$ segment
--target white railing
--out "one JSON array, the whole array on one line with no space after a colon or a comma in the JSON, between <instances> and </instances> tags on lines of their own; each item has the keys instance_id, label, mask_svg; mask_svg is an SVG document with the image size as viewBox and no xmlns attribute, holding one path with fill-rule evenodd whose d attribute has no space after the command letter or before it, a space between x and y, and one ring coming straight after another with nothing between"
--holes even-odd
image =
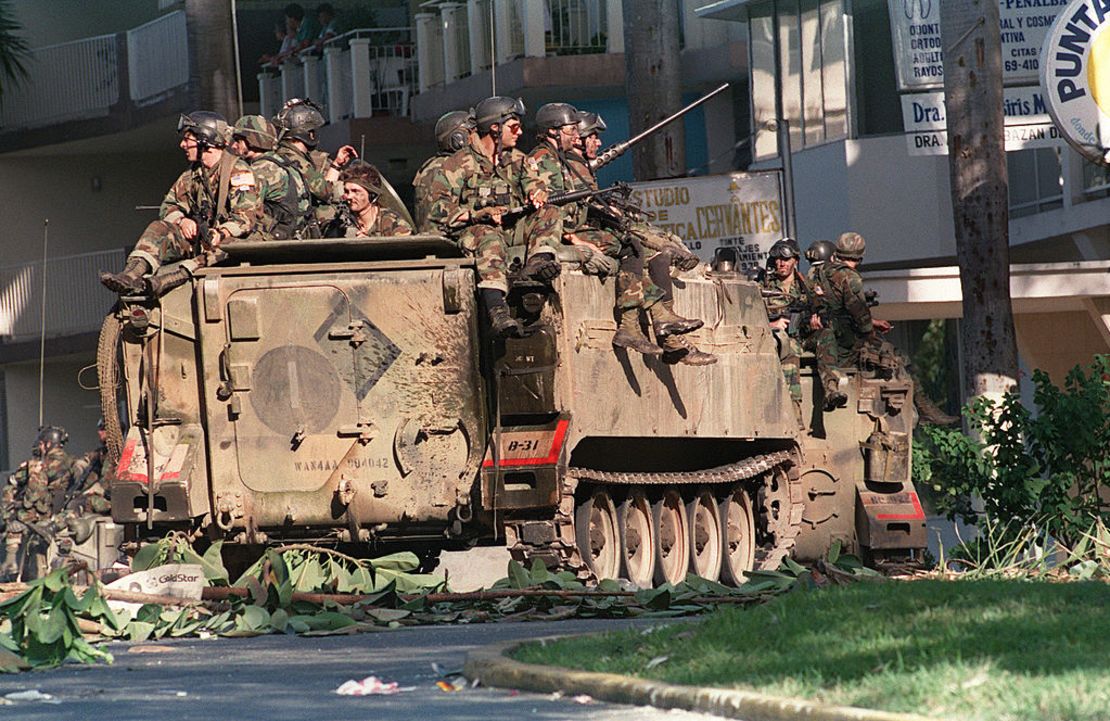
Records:
<instances>
[{"instance_id":1,"label":"white railing","mask_svg":"<svg viewBox=\"0 0 1110 721\"><path fill-rule=\"evenodd\" d=\"M295 97L308 97L322 104L329 122L345 118L364 118L379 114L408 116L410 98L417 90L417 60L410 27L351 30L324 44L322 58L318 51L305 51L282 64L279 77L274 68L264 68L258 77L262 115L273 116L286 101Z\"/></svg>"},{"instance_id":2,"label":"white railing","mask_svg":"<svg viewBox=\"0 0 1110 721\"><path fill-rule=\"evenodd\" d=\"M123 265L126 255L123 248L48 259L46 282L46 335L50 337L97 330L115 299L98 281L99 270L118 271ZM42 261L0 267L0 338L17 341L39 337L41 329L42 315Z\"/></svg>"},{"instance_id":3,"label":"white railing","mask_svg":"<svg viewBox=\"0 0 1110 721\"><path fill-rule=\"evenodd\" d=\"M0 126L6 131L46 126L72 120L106 117L120 98L120 86L117 36L113 34L94 37L33 50L28 65L28 76L21 83L5 89L4 103L0 110Z\"/></svg>"},{"instance_id":4,"label":"white railing","mask_svg":"<svg viewBox=\"0 0 1110 721\"><path fill-rule=\"evenodd\" d=\"M185 11L178 10L126 32L129 64L129 87L131 100L140 106L156 102L168 91L189 83L189 54Z\"/></svg>"},{"instance_id":5,"label":"white railing","mask_svg":"<svg viewBox=\"0 0 1110 721\"><path fill-rule=\"evenodd\" d=\"M544 11L545 47L548 52L558 54L601 53L605 52L607 35L606 0L546 0Z\"/></svg>"}]
</instances>

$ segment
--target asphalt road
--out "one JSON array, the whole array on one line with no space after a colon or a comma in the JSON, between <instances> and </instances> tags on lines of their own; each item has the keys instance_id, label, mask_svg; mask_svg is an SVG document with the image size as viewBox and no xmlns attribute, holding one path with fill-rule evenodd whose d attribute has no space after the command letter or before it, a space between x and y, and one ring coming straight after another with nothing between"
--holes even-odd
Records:
<instances>
[{"instance_id":1,"label":"asphalt road","mask_svg":"<svg viewBox=\"0 0 1110 721\"><path fill-rule=\"evenodd\" d=\"M103 719L122 721L231 719L249 721L371 720L375 721L453 719L461 721L489 721L493 719L599 719L603 721L688 721L716 719L707 715L596 703L582 704L570 699L507 690L476 688L449 693L439 690L431 664L460 669L467 650L496 641L628 627L629 621L586 620L543 623L504 623L463 626L414 627L349 636L325 637L269 636L240 639L190 640L111 646L116 662L110 666L67 666L56 670L0 676L0 696L32 689L54 696L58 703L22 701L0 707L0 718L51 721ZM414 689L390 696L344 697L334 692L344 681L374 675Z\"/></svg>"}]
</instances>

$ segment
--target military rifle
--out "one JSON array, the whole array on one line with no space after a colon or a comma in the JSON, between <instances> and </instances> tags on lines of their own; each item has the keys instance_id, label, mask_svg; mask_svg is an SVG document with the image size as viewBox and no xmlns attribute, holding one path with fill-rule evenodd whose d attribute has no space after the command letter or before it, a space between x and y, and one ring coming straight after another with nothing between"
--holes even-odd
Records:
<instances>
[{"instance_id":1,"label":"military rifle","mask_svg":"<svg viewBox=\"0 0 1110 721\"><path fill-rule=\"evenodd\" d=\"M678 111L627 140L616 144L598 154L596 158L589 161L590 169L595 171L611 162L622 155L629 149L672 122L680 118L695 108L703 104L729 87L729 83L724 83L719 87Z\"/></svg>"},{"instance_id":2,"label":"military rifle","mask_svg":"<svg viewBox=\"0 0 1110 721\"><path fill-rule=\"evenodd\" d=\"M616 195L622 194L626 195L632 191L626 183L617 183L612 186L596 189L588 188L551 195L546 201L544 205L559 207L578 202L587 201L599 198L609 198ZM501 215L501 225L506 226L511 226L521 219L536 212L539 208L529 202L523 205L509 207ZM475 203L475 210L494 207L501 205L496 198L481 199Z\"/></svg>"},{"instance_id":3,"label":"military rifle","mask_svg":"<svg viewBox=\"0 0 1110 721\"><path fill-rule=\"evenodd\" d=\"M803 335L809 331L809 320L812 315L817 315L824 329L830 327L826 310L821 303L812 299L806 300L793 298L789 305L774 312L768 310L768 319L771 323L786 317L789 321L787 331L789 335L794 336ZM763 298L786 298L786 294L781 291L769 289L762 289Z\"/></svg>"}]
</instances>

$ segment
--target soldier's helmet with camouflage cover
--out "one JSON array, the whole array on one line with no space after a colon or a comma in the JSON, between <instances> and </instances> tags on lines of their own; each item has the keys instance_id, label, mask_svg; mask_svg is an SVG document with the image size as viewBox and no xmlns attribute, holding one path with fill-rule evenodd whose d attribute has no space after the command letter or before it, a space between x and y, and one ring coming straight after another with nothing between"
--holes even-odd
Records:
<instances>
[{"instance_id":1,"label":"soldier's helmet with camouflage cover","mask_svg":"<svg viewBox=\"0 0 1110 721\"><path fill-rule=\"evenodd\" d=\"M838 239L836 246L836 255L841 258L849 260L861 260L864 255L866 247L865 239L859 233L853 232L844 232Z\"/></svg>"},{"instance_id":2,"label":"soldier's helmet with camouflage cover","mask_svg":"<svg viewBox=\"0 0 1110 721\"><path fill-rule=\"evenodd\" d=\"M68 440L68 435L63 427L48 425L40 427L36 441L36 446L41 444L44 449L48 450L55 447L61 447L65 445Z\"/></svg>"},{"instance_id":3,"label":"soldier's helmet with camouflage cover","mask_svg":"<svg viewBox=\"0 0 1110 721\"><path fill-rule=\"evenodd\" d=\"M577 124L579 136L583 138L587 137L593 134L605 131L608 127L599 114L587 111L578 111L577 115L578 119Z\"/></svg>"},{"instance_id":4,"label":"soldier's helmet with camouflage cover","mask_svg":"<svg viewBox=\"0 0 1110 721\"><path fill-rule=\"evenodd\" d=\"M226 146L228 139L228 125L225 118L217 112L201 110L179 116L177 131L182 134L189 133L195 137L200 143L213 147L221 148Z\"/></svg>"},{"instance_id":5,"label":"soldier's helmet with camouflage cover","mask_svg":"<svg viewBox=\"0 0 1110 721\"><path fill-rule=\"evenodd\" d=\"M783 238L773 244L769 250L768 255L769 259L790 259L799 257L799 250L795 241L791 238Z\"/></svg>"},{"instance_id":6,"label":"soldier's helmet with camouflage cover","mask_svg":"<svg viewBox=\"0 0 1110 721\"><path fill-rule=\"evenodd\" d=\"M479 134L484 135L488 134L494 124L502 125L506 121L515 117L519 119L524 117L526 110L522 100L501 96L494 96L483 100L475 106L475 112L476 128Z\"/></svg>"},{"instance_id":7,"label":"soldier's helmet with camouflage cover","mask_svg":"<svg viewBox=\"0 0 1110 721\"><path fill-rule=\"evenodd\" d=\"M821 263L831 260L836 248L832 242L827 240L818 240L811 244L805 253L806 259L811 263Z\"/></svg>"},{"instance_id":8,"label":"soldier's helmet with camouflage cover","mask_svg":"<svg viewBox=\"0 0 1110 721\"><path fill-rule=\"evenodd\" d=\"M247 145L253 149L261 151L273 150L276 145L276 131L272 123L261 115L245 115L236 122L231 134L233 140L241 138L246 141Z\"/></svg>"},{"instance_id":9,"label":"soldier's helmet with camouflage cover","mask_svg":"<svg viewBox=\"0 0 1110 721\"><path fill-rule=\"evenodd\" d=\"M578 110L571 105L566 103L556 102L543 105L537 110L535 119L537 127L542 131L557 129L567 125L578 125Z\"/></svg>"},{"instance_id":10,"label":"soldier's helmet with camouflage cover","mask_svg":"<svg viewBox=\"0 0 1110 721\"><path fill-rule=\"evenodd\" d=\"M278 141L288 138L299 140L310 148L315 148L318 143L316 131L326 123L320 107L311 100L294 98L286 102L284 106L274 119L274 123L279 131Z\"/></svg>"},{"instance_id":11,"label":"soldier's helmet with camouflage cover","mask_svg":"<svg viewBox=\"0 0 1110 721\"><path fill-rule=\"evenodd\" d=\"M370 163L360 160L353 160L344 167L340 175L340 182L356 184L366 190L370 197L370 201L374 202L381 194L383 190L382 178L379 171Z\"/></svg>"},{"instance_id":12,"label":"soldier's helmet with camouflage cover","mask_svg":"<svg viewBox=\"0 0 1110 721\"><path fill-rule=\"evenodd\" d=\"M452 152L459 150L467 144L468 134L475 126L474 109L466 111L451 111L443 115L437 120L434 131L437 144L441 151Z\"/></svg>"}]
</instances>

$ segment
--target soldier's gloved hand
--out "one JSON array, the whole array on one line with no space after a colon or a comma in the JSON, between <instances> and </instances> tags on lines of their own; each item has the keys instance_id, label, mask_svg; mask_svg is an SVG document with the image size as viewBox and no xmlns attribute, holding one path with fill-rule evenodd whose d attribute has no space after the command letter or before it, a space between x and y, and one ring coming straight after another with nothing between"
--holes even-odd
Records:
<instances>
[{"instance_id":1,"label":"soldier's gloved hand","mask_svg":"<svg viewBox=\"0 0 1110 721\"><path fill-rule=\"evenodd\" d=\"M583 271L600 276L615 275L620 267L617 260L606 255L588 246L578 246L583 255Z\"/></svg>"},{"instance_id":2,"label":"soldier's gloved hand","mask_svg":"<svg viewBox=\"0 0 1110 721\"><path fill-rule=\"evenodd\" d=\"M673 263L680 271L689 271L695 269L700 262L699 257L684 247L675 254Z\"/></svg>"},{"instance_id":3,"label":"soldier's gloved hand","mask_svg":"<svg viewBox=\"0 0 1110 721\"><path fill-rule=\"evenodd\" d=\"M496 225L501 225L501 217L505 209L495 206L484 207L474 211L471 214L471 218L474 222L481 223L487 222Z\"/></svg>"}]
</instances>

